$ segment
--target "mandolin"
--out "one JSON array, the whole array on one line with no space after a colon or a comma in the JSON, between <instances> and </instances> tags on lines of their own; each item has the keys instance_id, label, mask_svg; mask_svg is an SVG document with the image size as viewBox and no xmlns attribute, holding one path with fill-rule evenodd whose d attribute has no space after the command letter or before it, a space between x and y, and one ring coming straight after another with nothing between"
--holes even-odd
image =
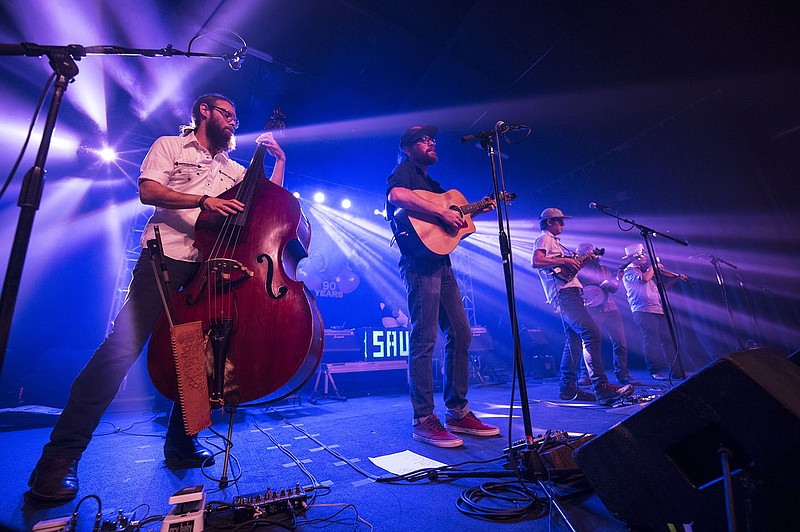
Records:
<instances>
[{"instance_id":1,"label":"mandolin","mask_svg":"<svg viewBox=\"0 0 800 532\"><path fill-rule=\"evenodd\" d=\"M568 265L562 265L551 268L550 269L554 276L566 283L574 279L578 272L582 268L595 257L602 256L605 252L605 248L595 248L595 249L582 255L573 254L571 257L579 262L579 266L578 268Z\"/></svg>"}]
</instances>

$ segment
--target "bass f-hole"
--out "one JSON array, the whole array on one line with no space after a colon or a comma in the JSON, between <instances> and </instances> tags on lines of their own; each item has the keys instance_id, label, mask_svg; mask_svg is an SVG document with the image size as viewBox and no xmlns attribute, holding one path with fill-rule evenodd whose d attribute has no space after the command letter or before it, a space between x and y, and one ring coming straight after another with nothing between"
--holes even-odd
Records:
<instances>
[{"instance_id":1,"label":"bass f-hole","mask_svg":"<svg viewBox=\"0 0 800 532\"><path fill-rule=\"evenodd\" d=\"M274 263L272 257L267 254L260 254L256 259L258 263L267 262L267 269L265 287L267 294L274 300L280 299L286 295L288 291L287 286L280 286L278 289L276 294L272 287L274 276Z\"/></svg>"}]
</instances>

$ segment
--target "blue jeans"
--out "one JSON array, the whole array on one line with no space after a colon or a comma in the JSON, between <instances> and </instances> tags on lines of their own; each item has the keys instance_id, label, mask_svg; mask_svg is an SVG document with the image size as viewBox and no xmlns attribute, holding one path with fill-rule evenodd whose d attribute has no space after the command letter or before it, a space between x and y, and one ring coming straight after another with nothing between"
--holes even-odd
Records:
<instances>
[{"instance_id":1,"label":"blue jeans","mask_svg":"<svg viewBox=\"0 0 800 532\"><path fill-rule=\"evenodd\" d=\"M585 307L580 288L570 288L560 289L556 297L560 308L565 332L565 344L560 366L561 374L561 389L570 389L576 387L578 367L582 355L591 381L594 388L608 380L604 370L601 354L602 344L602 338L599 329Z\"/></svg>"},{"instance_id":2,"label":"blue jeans","mask_svg":"<svg viewBox=\"0 0 800 532\"><path fill-rule=\"evenodd\" d=\"M607 336L611 342L612 346L614 373L619 379L625 376L629 373L628 364L628 351L624 328L621 315L619 311L615 309L610 311L606 311L588 310L596 324Z\"/></svg>"},{"instance_id":3,"label":"blue jeans","mask_svg":"<svg viewBox=\"0 0 800 532\"><path fill-rule=\"evenodd\" d=\"M642 348L648 371L652 374L664 371L667 366L666 360L669 358L666 356L667 344L670 339L666 317L662 314L636 311L632 313L634 321L639 327L642 333Z\"/></svg>"},{"instance_id":4,"label":"blue jeans","mask_svg":"<svg viewBox=\"0 0 800 532\"><path fill-rule=\"evenodd\" d=\"M469 361L468 349L471 341L471 330L463 305L460 291L450 265L443 263L431 264L427 263L405 268L400 272L408 294L411 329L408 373L410 395L414 419L426 417L434 412L434 388L432 372L432 357L439 326L445 335L443 390L445 405L449 410L460 415L467 412L467 400Z\"/></svg>"},{"instance_id":5,"label":"blue jeans","mask_svg":"<svg viewBox=\"0 0 800 532\"><path fill-rule=\"evenodd\" d=\"M163 308L151 264L149 251L143 250L134 268L127 298L115 320L112 330L73 382L67 403L51 433L50 442L44 446L43 457L69 457L79 459L91 440L92 434L109 405L116 395L125 376L142 351ZM165 258L173 289L183 286L194 276L200 264ZM173 408L170 426L183 426L180 408Z\"/></svg>"}]
</instances>

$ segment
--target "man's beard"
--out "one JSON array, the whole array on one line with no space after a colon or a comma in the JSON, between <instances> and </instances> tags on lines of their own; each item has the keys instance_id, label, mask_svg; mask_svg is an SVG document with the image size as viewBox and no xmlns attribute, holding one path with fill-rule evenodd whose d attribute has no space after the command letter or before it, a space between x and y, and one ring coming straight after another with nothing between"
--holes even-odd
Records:
<instances>
[{"instance_id":1,"label":"man's beard","mask_svg":"<svg viewBox=\"0 0 800 532\"><path fill-rule=\"evenodd\" d=\"M438 160L438 155L434 152L425 151L423 158L427 164L427 165L431 165L435 164Z\"/></svg>"},{"instance_id":2,"label":"man's beard","mask_svg":"<svg viewBox=\"0 0 800 532\"><path fill-rule=\"evenodd\" d=\"M207 124L206 133L207 137L215 149L223 151L229 151L235 149L235 137L229 133L215 121L209 121Z\"/></svg>"}]
</instances>

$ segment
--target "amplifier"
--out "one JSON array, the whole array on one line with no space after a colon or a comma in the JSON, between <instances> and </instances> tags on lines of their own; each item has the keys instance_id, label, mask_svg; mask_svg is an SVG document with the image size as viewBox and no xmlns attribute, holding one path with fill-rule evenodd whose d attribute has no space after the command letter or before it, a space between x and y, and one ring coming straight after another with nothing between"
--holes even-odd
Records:
<instances>
[{"instance_id":1,"label":"amplifier","mask_svg":"<svg viewBox=\"0 0 800 532\"><path fill-rule=\"evenodd\" d=\"M493 341L487 329L484 327L475 326L477 327L472 327L472 340L469 349L470 352L490 351L495 349Z\"/></svg>"},{"instance_id":2,"label":"amplifier","mask_svg":"<svg viewBox=\"0 0 800 532\"><path fill-rule=\"evenodd\" d=\"M324 329L324 350L329 352L352 351L361 351L362 347L360 337L356 333L355 329Z\"/></svg>"},{"instance_id":3,"label":"amplifier","mask_svg":"<svg viewBox=\"0 0 800 532\"><path fill-rule=\"evenodd\" d=\"M363 346L360 335L356 334L356 329L324 329L324 341L323 362L355 362L362 359Z\"/></svg>"}]
</instances>

